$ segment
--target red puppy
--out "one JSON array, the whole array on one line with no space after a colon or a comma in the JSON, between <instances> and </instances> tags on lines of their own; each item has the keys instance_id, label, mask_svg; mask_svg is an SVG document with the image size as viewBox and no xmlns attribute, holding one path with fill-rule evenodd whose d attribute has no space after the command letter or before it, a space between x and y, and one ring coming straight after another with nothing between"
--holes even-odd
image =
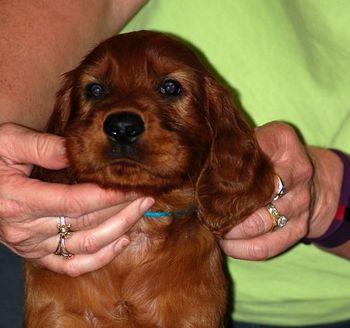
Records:
<instances>
[{"instance_id":1,"label":"red puppy","mask_svg":"<svg viewBox=\"0 0 350 328\"><path fill-rule=\"evenodd\" d=\"M274 187L274 174L271 166L259 149L252 130L233 106L229 94L212 76L187 46L161 33L142 31L116 36L102 43L88 55L78 68L66 74L65 84L59 93L54 112L49 125L49 132L66 136L71 168L60 172L37 170L37 177L50 181L72 183L90 181L107 188L136 192L153 196L156 202L152 210L163 212L160 217L145 217L130 231L131 245L111 263L98 271L75 278L54 273L30 263L26 262L26 327L143 327L223 327L227 303L227 284L222 268L221 252L215 239L270 200Z\"/></svg>"}]
</instances>

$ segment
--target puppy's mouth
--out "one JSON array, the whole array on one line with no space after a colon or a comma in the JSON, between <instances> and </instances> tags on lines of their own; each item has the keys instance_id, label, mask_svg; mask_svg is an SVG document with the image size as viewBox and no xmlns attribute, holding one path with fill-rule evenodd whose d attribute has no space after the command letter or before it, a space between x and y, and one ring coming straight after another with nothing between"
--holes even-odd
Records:
<instances>
[{"instance_id":1,"label":"puppy's mouth","mask_svg":"<svg viewBox=\"0 0 350 328\"><path fill-rule=\"evenodd\" d=\"M110 152L108 160L96 167L96 165L94 171L102 174L108 174L105 172L113 172L113 176L116 180L120 179L124 177L129 178L132 176L140 176L144 175L156 177L157 175L160 179L161 176L154 167L148 165L141 160L138 154L137 150L131 147L131 149L122 149L114 148Z\"/></svg>"},{"instance_id":2,"label":"puppy's mouth","mask_svg":"<svg viewBox=\"0 0 350 328\"><path fill-rule=\"evenodd\" d=\"M173 187L174 183L179 184L178 177L175 182L173 177L158 171L157 169L153 167L126 157L119 157L104 163L99 166L95 167L94 171L87 171L81 172L80 176L83 180L95 182L105 187L121 189L127 191L140 191L149 193L152 192L156 193L160 190L165 190Z\"/></svg>"},{"instance_id":3,"label":"puppy's mouth","mask_svg":"<svg viewBox=\"0 0 350 328\"><path fill-rule=\"evenodd\" d=\"M113 145L113 143L108 152L108 157L114 162L121 162L126 161L127 163L131 163L135 162L136 163L140 162L140 159L139 152L135 146L135 144L129 144Z\"/></svg>"},{"instance_id":4,"label":"puppy's mouth","mask_svg":"<svg viewBox=\"0 0 350 328\"><path fill-rule=\"evenodd\" d=\"M142 163L129 158L123 157L112 160L104 166L108 167L113 170L117 170L121 172L125 171L126 172L130 172L131 170L146 171L150 171L148 167Z\"/></svg>"}]
</instances>

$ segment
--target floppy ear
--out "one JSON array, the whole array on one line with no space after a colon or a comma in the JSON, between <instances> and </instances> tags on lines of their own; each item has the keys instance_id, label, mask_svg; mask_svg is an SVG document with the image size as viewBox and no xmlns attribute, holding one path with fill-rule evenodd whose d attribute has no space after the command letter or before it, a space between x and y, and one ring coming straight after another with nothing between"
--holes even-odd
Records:
<instances>
[{"instance_id":1,"label":"floppy ear","mask_svg":"<svg viewBox=\"0 0 350 328\"><path fill-rule=\"evenodd\" d=\"M258 146L253 130L241 116L239 112L234 107L229 92L213 78L209 76L206 79L206 86L208 113L208 119L212 142L210 151L204 167L197 181L196 190L199 218L202 224L217 235L222 236L232 227L240 222L256 210L271 200L274 189L274 173L271 165Z\"/></svg>"},{"instance_id":2,"label":"floppy ear","mask_svg":"<svg viewBox=\"0 0 350 328\"><path fill-rule=\"evenodd\" d=\"M64 75L64 81L63 85L56 95L56 100L53 112L48 122L47 128L47 132L52 133L58 135L62 135L64 132L71 114L72 100L73 76L73 72L69 72Z\"/></svg>"}]
</instances>

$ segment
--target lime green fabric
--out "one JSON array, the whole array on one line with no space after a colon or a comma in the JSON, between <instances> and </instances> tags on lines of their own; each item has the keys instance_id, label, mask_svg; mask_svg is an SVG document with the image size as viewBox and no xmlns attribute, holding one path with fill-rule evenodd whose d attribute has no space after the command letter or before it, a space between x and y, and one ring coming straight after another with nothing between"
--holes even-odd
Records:
<instances>
[{"instance_id":1,"label":"lime green fabric","mask_svg":"<svg viewBox=\"0 0 350 328\"><path fill-rule=\"evenodd\" d=\"M273 120L283 120L294 124L301 132L307 143L338 148L350 153L350 15L350 0L281 0L172 0L151 0L126 27L124 31L150 29L173 33L189 41L202 51L217 70L239 94L242 105L258 125ZM315 247L300 244L282 255L264 262L243 261L228 259L234 283L234 308L233 317L238 320L280 325L302 325L332 322L350 319L350 262L319 250Z\"/></svg>"}]
</instances>

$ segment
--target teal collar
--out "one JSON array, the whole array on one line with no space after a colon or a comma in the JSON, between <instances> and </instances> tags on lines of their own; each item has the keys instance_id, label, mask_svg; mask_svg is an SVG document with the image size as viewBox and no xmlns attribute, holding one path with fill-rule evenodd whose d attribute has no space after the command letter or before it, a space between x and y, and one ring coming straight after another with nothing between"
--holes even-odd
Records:
<instances>
[{"instance_id":1,"label":"teal collar","mask_svg":"<svg viewBox=\"0 0 350 328\"><path fill-rule=\"evenodd\" d=\"M146 211L144 214L145 217L156 218L164 217L168 217L172 216L176 218L180 218L185 216L189 214L194 211L195 207L196 206L191 206L191 207L183 209L178 210L173 212L167 211Z\"/></svg>"},{"instance_id":2,"label":"teal collar","mask_svg":"<svg viewBox=\"0 0 350 328\"><path fill-rule=\"evenodd\" d=\"M157 217L170 216L174 213L172 212L160 211L146 211L144 214L144 216L149 217Z\"/></svg>"}]
</instances>

